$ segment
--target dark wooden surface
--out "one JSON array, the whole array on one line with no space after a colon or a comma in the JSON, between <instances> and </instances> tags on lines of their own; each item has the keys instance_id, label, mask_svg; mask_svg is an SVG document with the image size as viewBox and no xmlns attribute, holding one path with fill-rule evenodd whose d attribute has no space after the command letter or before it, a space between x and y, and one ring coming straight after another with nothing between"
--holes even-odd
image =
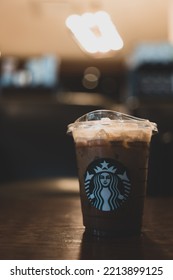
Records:
<instances>
[{"instance_id":1,"label":"dark wooden surface","mask_svg":"<svg viewBox=\"0 0 173 280\"><path fill-rule=\"evenodd\" d=\"M144 224L142 233L140 237L98 239L93 237L89 238L85 236L82 220L78 190L78 182L74 179L59 179L43 181L14 183L0 186L0 260L19 259L45 260L54 259L59 260L86 259L173 259L173 197L156 198L152 197L147 197L145 207Z\"/></svg>"}]
</instances>

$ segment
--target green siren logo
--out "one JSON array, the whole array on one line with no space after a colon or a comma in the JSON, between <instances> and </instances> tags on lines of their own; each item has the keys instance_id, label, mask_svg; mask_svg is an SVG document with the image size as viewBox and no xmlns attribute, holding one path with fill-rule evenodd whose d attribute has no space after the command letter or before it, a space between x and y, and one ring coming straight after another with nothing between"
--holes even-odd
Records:
<instances>
[{"instance_id":1,"label":"green siren logo","mask_svg":"<svg viewBox=\"0 0 173 280\"><path fill-rule=\"evenodd\" d=\"M91 204L98 209L102 211L112 211L118 209L126 201L128 197L130 192L131 186L127 170L120 162L110 159L99 159L94 161L89 165L87 169L84 177L85 183L85 190L88 198Z\"/></svg>"}]
</instances>

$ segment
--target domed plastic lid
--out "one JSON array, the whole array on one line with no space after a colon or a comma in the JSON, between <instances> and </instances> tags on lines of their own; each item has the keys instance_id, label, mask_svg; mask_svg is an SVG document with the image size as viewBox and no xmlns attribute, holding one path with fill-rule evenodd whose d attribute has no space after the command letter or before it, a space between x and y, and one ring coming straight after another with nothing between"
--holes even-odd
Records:
<instances>
[{"instance_id":1,"label":"domed plastic lid","mask_svg":"<svg viewBox=\"0 0 173 280\"><path fill-rule=\"evenodd\" d=\"M119 112L110 110L95 110L97 111L92 111L84 115L79 118L73 123L68 125L68 128L67 133L70 134L72 133L74 129L82 128L85 129L90 128L96 125L103 126L117 126L122 129L124 129L128 127L128 130L131 126L133 130L134 126L137 129L149 129L151 130L153 134L157 133L158 131L156 123L150 122L149 120L145 119L139 118Z\"/></svg>"}]
</instances>

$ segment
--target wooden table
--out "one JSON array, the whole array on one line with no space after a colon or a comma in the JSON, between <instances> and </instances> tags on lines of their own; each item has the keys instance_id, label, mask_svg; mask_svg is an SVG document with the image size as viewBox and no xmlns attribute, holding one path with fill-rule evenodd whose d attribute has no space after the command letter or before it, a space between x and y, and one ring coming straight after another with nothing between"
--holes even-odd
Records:
<instances>
[{"instance_id":1,"label":"wooden table","mask_svg":"<svg viewBox=\"0 0 173 280\"><path fill-rule=\"evenodd\" d=\"M43 180L13 183L0 186L0 260L16 259L27 260L55 260L102 259L162 259L173 259L173 197L151 197L147 197L145 207L143 232L140 237L99 239L93 237L89 238L85 236L82 221L77 179L60 179L54 180Z\"/></svg>"}]
</instances>

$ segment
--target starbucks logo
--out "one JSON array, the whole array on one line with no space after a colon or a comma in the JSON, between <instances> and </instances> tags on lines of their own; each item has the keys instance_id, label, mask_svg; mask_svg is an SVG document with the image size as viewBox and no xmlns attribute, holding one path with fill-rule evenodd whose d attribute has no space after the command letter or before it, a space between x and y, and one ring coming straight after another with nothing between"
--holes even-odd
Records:
<instances>
[{"instance_id":1,"label":"starbucks logo","mask_svg":"<svg viewBox=\"0 0 173 280\"><path fill-rule=\"evenodd\" d=\"M128 172L124 166L120 162L110 159L99 159L92 162L88 167L86 171L84 176L85 188L86 194L91 204L98 209L102 211L110 211L118 209L127 199L129 195L131 187L130 178L129 180Z\"/></svg>"}]
</instances>

